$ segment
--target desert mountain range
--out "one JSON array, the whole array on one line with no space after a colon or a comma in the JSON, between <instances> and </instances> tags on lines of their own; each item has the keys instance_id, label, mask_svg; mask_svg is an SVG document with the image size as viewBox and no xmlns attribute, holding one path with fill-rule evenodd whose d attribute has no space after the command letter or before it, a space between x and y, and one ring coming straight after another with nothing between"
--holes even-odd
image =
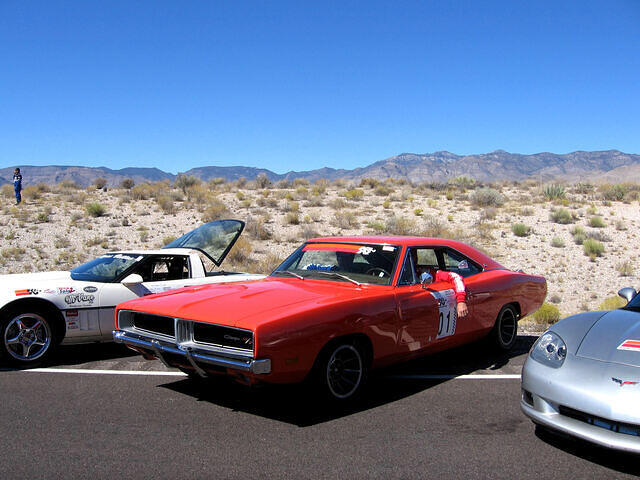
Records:
<instances>
[{"instance_id":1,"label":"desert mountain range","mask_svg":"<svg viewBox=\"0 0 640 480\"><path fill-rule=\"evenodd\" d=\"M513 180L517 181L533 178L545 181L553 180L602 182L640 181L640 155L623 153L617 150L597 151L578 151L566 154L542 153L527 155L497 150L489 153L470 155L458 155L445 151L423 154L403 153L354 170L326 168L306 171L291 171L280 175L266 169L238 166L204 166L191 169L182 173L195 176L205 181L217 178L233 181L243 177L250 181L262 173L272 180L303 178L313 181L322 178L329 180L343 179L350 180L359 180L363 178L375 178L381 180L391 177L416 182L443 182L455 177L464 176L483 182L499 180ZM71 180L82 186L88 186L98 177L106 178L108 185L117 185L126 178L132 178L136 183L166 180L174 181L176 175L154 168L143 168L131 167L115 170L106 167L13 165L0 170L0 184L10 183L14 166L20 167L24 176L24 185L42 183L55 184L65 180Z\"/></svg>"}]
</instances>

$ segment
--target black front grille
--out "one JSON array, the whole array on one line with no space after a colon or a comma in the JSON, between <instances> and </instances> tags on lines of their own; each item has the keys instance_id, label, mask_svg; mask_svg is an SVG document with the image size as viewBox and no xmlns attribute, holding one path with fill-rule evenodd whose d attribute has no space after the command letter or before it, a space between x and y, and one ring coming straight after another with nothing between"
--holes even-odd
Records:
<instances>
[{"instance_id":1,"label":"black front grille","mask_svg":"<svg viewBox=\"0 0 640 480\"><path fill-rule=\"evenodd\" d=\"M640 425L618 422L599 417L564 406L560 406L559 409L560 414L591 425L609 430L618 433L636 436L640 436Z\"/></svg>"},{"instance_id":2,"label":"black front grille","mask_svg":"<svg viewBox=\"0 0 640 480\"><path fill-rule=\"evenodd\" d=\"M136 328L159 334L171 336L175 336L174 325L174 319L166 317L159 316L141 313L133 313L133 324Z\"/></svg>"},{"instance_id":3,"label":"black front grille","mask_svg":"<svg viewBox=\"0 0 640 480\"><path fill-rule=\"evenodd\" d=\"M253 350L253 336L252 332L216 325L198 323L194 323L193 329L194 341L202 343L231 347L248 350Z\"/></svg>"}]
</instances>

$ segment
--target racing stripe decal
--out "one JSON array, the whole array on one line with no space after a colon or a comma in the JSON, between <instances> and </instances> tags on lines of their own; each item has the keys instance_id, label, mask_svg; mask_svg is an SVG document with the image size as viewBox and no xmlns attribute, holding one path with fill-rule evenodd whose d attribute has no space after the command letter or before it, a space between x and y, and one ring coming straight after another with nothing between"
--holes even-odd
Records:
<instances>
[{"instance_id":1,"label":"racing stripe decal","mask_svg":"<svg viewBox=\"0 0 640 480\"><path fill-rule=\"evenodd\" d=\"M637 351L640 352L640 340L628 339L627 339L619 346L616 348L619 350Z\"/></svg>"}]
</instances>

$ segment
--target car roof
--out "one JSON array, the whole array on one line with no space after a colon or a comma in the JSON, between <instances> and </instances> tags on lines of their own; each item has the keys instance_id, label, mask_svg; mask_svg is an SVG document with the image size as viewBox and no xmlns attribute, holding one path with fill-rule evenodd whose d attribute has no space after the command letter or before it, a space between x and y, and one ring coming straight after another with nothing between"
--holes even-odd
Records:
<instances>
[{"instance_id":1,"label":"car roof","mask_svg":"<svg viewBox=\"0 0 640 480\"><path fill-rule=\"evenodd\" d=\"M432 237L404 236L350 236L338 237L334 236L332 237L318 237L307 240L309 242L336 242L359 243L388 244L404 246L446 246L458 251L483 265L484 268L506 268L481 251L469 245L459 241L448 239Z\"/></svg>"}]
</instances>

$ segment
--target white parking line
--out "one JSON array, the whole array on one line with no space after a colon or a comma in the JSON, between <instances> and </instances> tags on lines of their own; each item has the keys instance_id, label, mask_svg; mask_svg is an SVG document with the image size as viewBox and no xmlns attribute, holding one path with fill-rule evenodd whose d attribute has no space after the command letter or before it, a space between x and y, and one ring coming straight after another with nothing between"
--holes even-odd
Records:
<instances>
[{"instance_id":1,"label":"white parking line","mask_svg":"<svg viewBox=\"0 0 640 480\"><path fill-rule=\"evenodd\" d=\"M91 374L98 375L130 375L153 376L186 376L184 372L170 371L146 371L124 370L87 369L59 368L37 368L35 369L23 370L24 372L47 373ZM434 375L424 374L426 375L393 375L388 378L404 379L427 380L450 380L454 379L469 380L512 380L521 378L520 374L477 374L455 375L448 374Z\"/></svg>"},{"instance_id":2,"label":"white parking line","mask_svg":"<svg viewBox=\"0 0 640 480\"><path fill-rule=\"evenodd\" d=\"M38 368L34 369L24 370L24 372L47 373L60 373L83 374L108 375L132 375L155 376L188 376L184 373L175 371L144 371L122 370L111 370L89 369L73 369L51 368Z\"/></svg>"},{"instance_id":3,"label":"white parking line","mask_svg":"<svg viewBox=\"0 0 640 480\"><path fill-rule=\"evenodd\" d=\"M445 380L453 379L472 380L479 380L512 379L521 379L521 375L517 374L469 374L465 375L395 375L390 378L407 379L422 379Z\"/></svg>"}]
</instances>

